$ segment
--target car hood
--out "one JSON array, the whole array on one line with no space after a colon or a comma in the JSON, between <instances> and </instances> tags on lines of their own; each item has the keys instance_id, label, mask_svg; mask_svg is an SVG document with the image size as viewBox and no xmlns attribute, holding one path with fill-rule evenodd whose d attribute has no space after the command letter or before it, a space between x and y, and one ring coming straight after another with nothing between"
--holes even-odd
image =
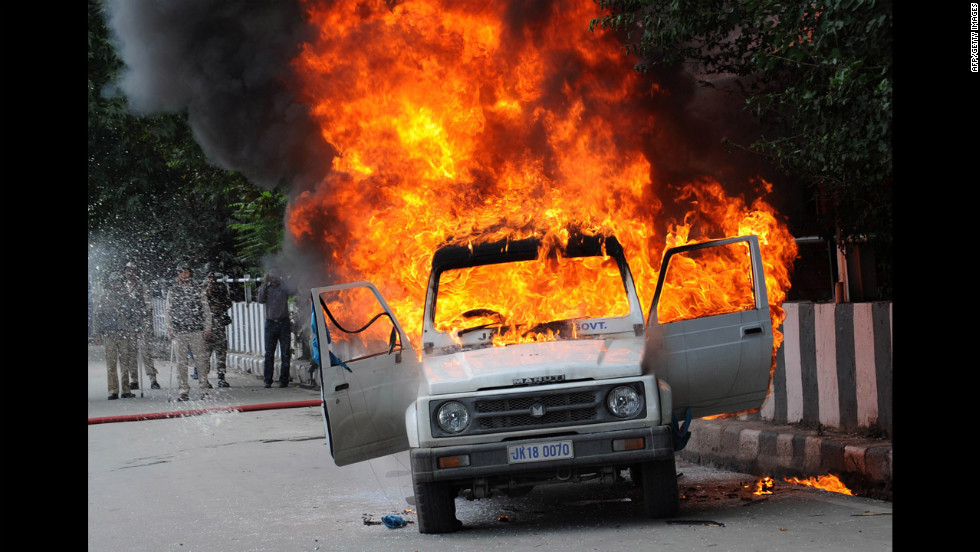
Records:
<instances>
[{"instance_id":1,"label":"car hood","mask_svg":"<svg viewBox=\"0 0 980 552\"><path fill-rule=\"evenodd\" d=\"M583 379L601 379L637 375L641 374L641 361L644 345L643 337L630 338L569 340L530 343L486 348L430 357L423 360L423 392L429 395L437 395L475 391L479 389L509 387L522 384L514 379L528 378L528 382L545 383Z\"/></svg>"}]
</instances>

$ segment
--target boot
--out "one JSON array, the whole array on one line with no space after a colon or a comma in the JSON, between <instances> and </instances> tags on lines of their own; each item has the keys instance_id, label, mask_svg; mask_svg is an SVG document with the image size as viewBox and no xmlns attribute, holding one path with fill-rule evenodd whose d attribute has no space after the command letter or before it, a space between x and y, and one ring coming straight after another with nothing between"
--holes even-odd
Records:
<instances>
[{"instance_id":1,"label":"boot","mask_svg":"<svg viewBox=\"0 0 980 552\"><path fill-rule=\"evenodd\" d=\"M219 374L218 375L218 387L221 388L227 388L231 386L228 383L225 378L225 374L221 373Z\"/></svg>"},{"instance_id":2,"label":"boot","mask_svg":"<svg viewBox=\"0 0 980 552\"><path fill-rule=\"evenodd\" d=\"M150 389L161 389L161 387L157 381L158 380L154 379L151 384Z\"/></svg>"}]
</instances>

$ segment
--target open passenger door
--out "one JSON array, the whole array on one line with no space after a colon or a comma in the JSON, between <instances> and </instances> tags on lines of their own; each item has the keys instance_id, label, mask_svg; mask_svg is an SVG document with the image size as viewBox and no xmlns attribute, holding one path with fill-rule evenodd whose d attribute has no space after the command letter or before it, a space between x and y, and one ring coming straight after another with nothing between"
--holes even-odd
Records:
<instances>
[{"instance_id":1,"label":"open passenger door","mask_svg":"<svg viewBox=\"0 0 980 552\"><path fill-rule=\"evenodd\" d=\"M762 404L769 390L773 340L773 333L758 237L751 235L672 248L665 253L648 319L646 347L643 360L644 371L654 373L672 389L672 412L681 420L689 407L694 418L759 408Z\"/></svg>"},{"instance_id":2,"label":"open passenger door","mask_svg":"<svg viewBox=\"0 0 980 552\"><path fill-rule=\"evenodd\" d=\"M348 284L315 288L311 292L320 360L320 376L324 421L330 450L336 464L341 466L409 449L405 421L405 411L416 398L420 374L420 364L417 355L391 310L374 285L367 281Z\"/></svg>"}]
</instances>

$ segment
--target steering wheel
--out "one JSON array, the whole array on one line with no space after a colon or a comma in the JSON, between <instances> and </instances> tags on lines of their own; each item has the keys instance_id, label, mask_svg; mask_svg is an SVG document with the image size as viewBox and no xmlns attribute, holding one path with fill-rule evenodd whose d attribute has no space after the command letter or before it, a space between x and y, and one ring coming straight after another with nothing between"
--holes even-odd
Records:
<instances>
[{"instance_id":1,"label":"steering wheel","mask_svg":"<svg viewBox=\"0 0 980 552\"><path fill-rule=\"evenodd\" d=\"M494 322L487 323L476 326L463 329L456 332L459 337L471 332L487 328L493 326L499 326L504 324L505 318L502 314L494 310L486 308L474 308L460 314L461 317L466 319L483 317L494 318Z\"/></svg>"},{"instance_id":2,"label":"steering wheel","mask_svg":"<svg viewBox=\"0 0 980 552\"><path fill-rule=\"evenodd\" d=\"M486 308L476 308L464 312L459 315L465 318L489 317L498 319L502 324L505 316L494 310Z\"/></svg>"},{"instance_id":3,"label":"steering wheel","mask_svg":"<svg viewBox=\"0 0 980 552\"><path fill-rule=\"evenodd\" d=\"M570 330L571 326L571 322L567 320L555 320L557 321L552 321L535 324L522 332L522 336L526 336L535 333L547 333L549 330L553 333L557 334L561 330Z\"/></svg>"}]
</instances>

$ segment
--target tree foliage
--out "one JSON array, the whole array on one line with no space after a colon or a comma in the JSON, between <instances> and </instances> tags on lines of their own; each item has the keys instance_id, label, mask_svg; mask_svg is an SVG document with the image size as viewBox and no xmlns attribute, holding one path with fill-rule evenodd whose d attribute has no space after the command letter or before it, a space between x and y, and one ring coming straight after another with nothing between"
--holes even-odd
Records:
<instances>
[{"instance_id":1,"label":"tree foliage","mask_svg":"<svg viewBox=\"0 0 980 552\"><path fill-rule=\"evenodd\" d=\"M653 66L684 64L692 73L704 79L720 75L736 75L746 88L746 105L763 125L765 132L749 144L728 143L767 156L789 174L811 186L815 199L829 204L827 227L837 229L841 243L868 242L874 246L883 276L889 277L892 236L892 1L838 0L787 2L768 0L710 0L682 2L678 0L596 0L603 14L590 22L590 29L609 29L621 32L627 53L639 56L638 71L645 71Z\"/></svg>"},{"instance_id":2,"label":"tree foliage","mask_svg":"<svg viewBox=\"0 0 980 552\"><path fill-rule=\"evenodd\" d=\"M281 190L260 191L239 173L222 169L210 164L192 135L185 113L141 116L129 113L124 96L113 93L113 83L122 66L109 39L100 1L90 0L88 15L88 219L90 258L102 276L134 260L148 278L172 277L176 261L186 260L198 268L208 262L221 264L226 272L243 272L258 269L263 255L280 247L286 197Z\"/></svg>"},{"instance_id":3,"label":"tree foliage","mask_svg":"<svg viewBox=\"0 0 980 552\"><path fill-rule=\"evenodd\" d=\"M241 256L251 259L260 259L264 256L277 250L283 241L284 231L282 224L270 224L270 221L280 222L283 218L286 205L286 195L279 190L271 191L252 190L253 193L245 194L240 201L230 204L234 211L229 227L236 232L236 245Z\"/></svg>"}]
</instances>

